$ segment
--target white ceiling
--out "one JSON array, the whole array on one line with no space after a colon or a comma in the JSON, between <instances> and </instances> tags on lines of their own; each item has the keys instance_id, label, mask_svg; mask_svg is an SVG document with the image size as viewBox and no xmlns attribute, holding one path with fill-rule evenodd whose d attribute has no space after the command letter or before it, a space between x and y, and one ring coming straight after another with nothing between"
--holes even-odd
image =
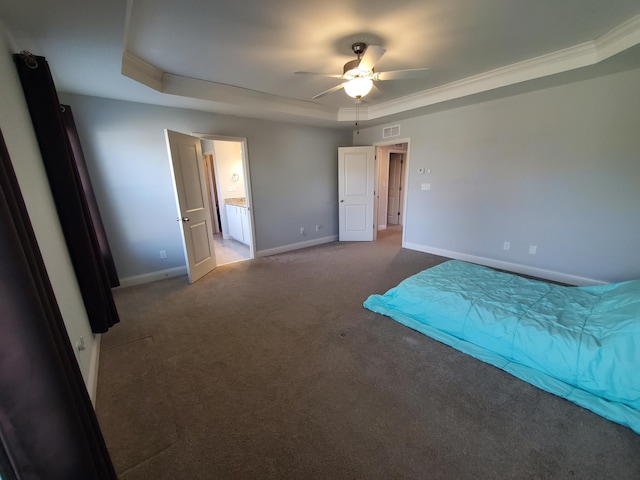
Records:
<instances>
[{"instance_id":1,"label":"white ceiling","mask_svg":"<svg viewBox=\"0 0 640 480\"><path fill-rule=\"evenodd\" d=\"M0 4L0 18L10 33L14 50L27 50L47 58L60 91L240 115L351 128L355 114L354 101L341 90L312 102L312 96L340 82L330 78L294 75L295 70L341 73L342 65L355 57L350 49L355 40L383 46L388 51L376 66L377 71L430 67L427 79L380 82L360 108L360 119L379 122L419 109L555 75L602 64L621 57L630 69L640 66L640 12L640 2L633 0L326 0L313 2L297 0L130 0L56 0L20 0Z\"/></svg>"}]
</instances>

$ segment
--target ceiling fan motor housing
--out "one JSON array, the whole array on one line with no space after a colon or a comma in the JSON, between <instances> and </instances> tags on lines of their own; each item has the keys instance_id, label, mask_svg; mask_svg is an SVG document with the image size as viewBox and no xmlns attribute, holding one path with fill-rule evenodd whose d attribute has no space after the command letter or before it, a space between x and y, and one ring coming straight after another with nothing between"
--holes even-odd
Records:
<instances>
[{"instance_id":1,"label":"ceiling fan motor housing","mask_svg":"<svg viewBox=\"0 0 640 480\"><path fill-rule=\"evenodd\" d=\"M345 75L352 70L353 70L357 69L361 61L360 58L358 58L350 61L344 64L343 73L343 75Z\"/></svg>"},{"instance_id":2,"label":"ceiling fan motor housing","mask_svg":"<svg viewBox=\"0 0 640 480\"><path fill-rule=\"evenodd\" d=\"M352 51L356 54L358 58L350 61L345 64L343 68L343 75L345 75L349 72L358 68L361 61L361 56L365 51L367 47L366 43L362 42L357 42L352 44ZM355 71L349 76L358 76Z\"/></svg>"},{"instance_id":3,"label":"ceiling fan motor housing","mask_svg":"<svg viewBox=\"0 0 640 480\"><path fill-rule=\"evenodd\" d=\"M352 45L352 49L355 54L359 56L364 53L365 50L367 46L366 43L362 42L357 42L353 44Z\"/></svg>"}]
</instances>

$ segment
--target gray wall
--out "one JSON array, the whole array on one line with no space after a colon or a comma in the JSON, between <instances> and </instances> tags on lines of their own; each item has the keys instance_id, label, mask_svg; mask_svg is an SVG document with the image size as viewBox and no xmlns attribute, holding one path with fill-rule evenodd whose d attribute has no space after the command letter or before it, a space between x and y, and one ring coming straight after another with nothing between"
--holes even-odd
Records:
<instances>
[{"instance_id":1,"label":"gray wall","mask_svg":"<svg viewBox=\"0 0 640 480\"><path fill-rule=\"evenodd\" d=\"M541 275L584 283L590 281L621 281L640 277L640 69L625 72L400 121L402 138L410 138L405 242L409 247ZM354 145L383 142L381 126L361 130L354 138ZM420 191L420 183L431 183L431 191ZM537 246L537 255L528 255L529 244ZM418 175L420 166L432 170L431 174ZM512 242L510 251L503 251L504 241Z\"/></svg>"},{"instance_id":2,"label":"gray wall","mask_svg":"<svg viewBox=\"0 0 640 480\"><path fill-rule=\"evenodd\" d=\"M257 247L257 252L290 245L337 234L337 147L351 144L351 132L235 117L202 112L60 93L61 102L71 105L120 278L126 278L181 266L185 264L164 134L164 128L184 133L198 132L247 138ZM160 259L159 250L167 250L167 259ZM300 237L299 228L305 226L307 237ZM314 232L316 223L325 226L320 232Z\"/></svg>"}]
</instances>

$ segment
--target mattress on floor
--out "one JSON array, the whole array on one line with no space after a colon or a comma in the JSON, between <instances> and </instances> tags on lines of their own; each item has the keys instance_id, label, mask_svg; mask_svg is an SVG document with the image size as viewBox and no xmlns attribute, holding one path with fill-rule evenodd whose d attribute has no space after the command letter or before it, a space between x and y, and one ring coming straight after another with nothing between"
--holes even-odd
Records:
<instances>
[{"instance_id":1,"label":"mattress on floor","mask_svg":"<svg viewBox=\"0 0 640 480\"><path fill-rule=\"evenodd\" d=\"M451 260L410 277L383 295L372 295L363 303L367 309L388 316L405 325L508 372L538 387L567 399L609 419L628 426L640 434L640 280L612 284L582 287L567 287L528 279L461 261Z\"/></svg>"}]
</instances>

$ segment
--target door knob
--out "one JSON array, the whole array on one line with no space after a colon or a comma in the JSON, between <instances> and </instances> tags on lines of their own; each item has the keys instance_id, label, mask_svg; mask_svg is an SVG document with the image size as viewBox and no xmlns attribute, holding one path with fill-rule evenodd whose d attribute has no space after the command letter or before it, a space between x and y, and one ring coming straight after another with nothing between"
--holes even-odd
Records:
<instances>
[{"instance_id":1,"label":"door knob","mask_svg":"<svg viewBox=\"0 0 640 480\"><path fill-rule=\"evenodd\" d=\"M181 218L177 218L176 221L180 221L187 222L190 220L189 217L183 217Z\"/></svg>"},{"instance_id":2,"label":"door knob","mask_svg":"<svg viewBox=\"0 0 640 480\"><path fill-rule=\"evenodd\" d=\"M344 200L340 200L341 203L344 203Z\"/></svg>"}]
</instances>

